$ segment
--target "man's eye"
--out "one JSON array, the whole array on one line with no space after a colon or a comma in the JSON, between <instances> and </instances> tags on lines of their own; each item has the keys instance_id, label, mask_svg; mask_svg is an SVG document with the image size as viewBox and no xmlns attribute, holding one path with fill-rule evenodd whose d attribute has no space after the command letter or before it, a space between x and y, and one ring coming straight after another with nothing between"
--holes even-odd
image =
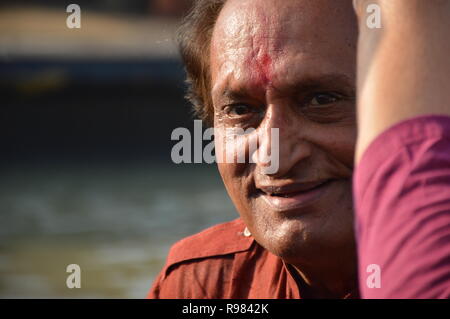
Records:
<instances>
[{"instance_id":1,"label":"man's eye","mask_svg":"<svg viewBox=\"0 0 450 319\"><path fill-rule=\"evenodd\" d=\"M338 102L342 99L342 98L343 97L336 93L315 93L311 98L309 104L313 106L319 106L326 105Z\"/></svg>"},{"instance_id":2,"label":"man's eye","mask_svg":"<svg viewBox=\"0 0 450 319\"><path fill-rule=\"evenodd\" d=\"M242 116L253 112L252 108L246 105L242 104L238 104L234 105L230 105L226 107L225 108L224 110L227 115L232 116Z\"/></svg>"}]
</instances>

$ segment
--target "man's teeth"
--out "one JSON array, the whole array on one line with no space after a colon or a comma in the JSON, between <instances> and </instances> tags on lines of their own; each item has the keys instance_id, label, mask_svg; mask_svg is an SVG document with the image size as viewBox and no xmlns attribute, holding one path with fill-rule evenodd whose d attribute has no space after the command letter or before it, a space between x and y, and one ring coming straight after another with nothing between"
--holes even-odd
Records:
<instances>
[{"instance_id":1,"label":"man's teeth","mask_svg":"<svg viewBox=\"0 0 450 319\"><path fill-rule=\"evenodd\" d=\"M271 194L271 196L280 197L282 197L287 198L291 196L287 194Z\"/></svg>"}]
</instances>

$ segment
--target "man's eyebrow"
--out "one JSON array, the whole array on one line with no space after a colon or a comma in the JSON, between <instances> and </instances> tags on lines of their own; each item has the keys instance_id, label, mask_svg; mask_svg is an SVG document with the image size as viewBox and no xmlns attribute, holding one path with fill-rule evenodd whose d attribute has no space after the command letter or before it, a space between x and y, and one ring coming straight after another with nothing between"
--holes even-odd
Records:
<instances>
[{"instance_id":1,"label":"man's eyebrow","mask_svg":"<svg viewBox=\"0 0 450 319\"><path fill-rule=\"evenodd\" d=\"M222 89L218 90L217 92L213 93L213 98L216 97L217 99L234 101L237 100L242 100L250 98L255 95L254 89L247 88L243 86L235 86L237 87L229 86L228 85Z\"/></svg>"},{"instance_id":2,"label":"man's eyebrow","mask_svg":"<svg viewBox=\"0 0 450 319\"><path fill-rule=\"evenodd\" d=\"M232 99L241 99L247 97L248 97L248 90L245 89L241 87L239 88L233 89L229 87L226 87L223 91L222 89L220 96L224 98Z\"/></svg>"},{"instance_id":3,"label":"man's eyebrow","mask_svg":"<svg viewBox=\"0 0 450 319\"><path fill-rule=\"evenodd\" d=\"M317 74L301 77L291 84L287 85L287 90L310 89L319 88L325 86L332 87L343 86L347 89L351 90L355 90L355 80L353 80L348 76L344 74L340 73L328 73L326 74Z\"/></svg>"},{"instance_id":4,"label":"man's eyebrow","mask_svg":"<svg viewBox=\"0 0 450 319\"><path fill-rule=\"evenodd\" d=\"M346 75L341 73L328 73L326 74L313 74L302 76L298 78L290 83L286 83L283 87L272 86L274 90L280 92L288 92L304 90L318 89L326 87L329 89L334 87L338 89L342 87L347 90L352 92L356 92L355 81ZM248 98L255 94L255 90L244 86L233 87L227 86L215 94L217 98L233 100L240 100Z\"/></svg>"}]
</instances>

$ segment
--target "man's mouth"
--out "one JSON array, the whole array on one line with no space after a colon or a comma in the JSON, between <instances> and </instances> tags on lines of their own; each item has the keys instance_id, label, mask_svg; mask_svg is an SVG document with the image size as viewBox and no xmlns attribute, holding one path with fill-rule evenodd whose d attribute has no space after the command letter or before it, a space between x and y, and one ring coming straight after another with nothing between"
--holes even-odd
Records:
<instances>
[{"instance_id":1,"label":"man's mouth","mask_svg":"<svg viewBox=\"0 0 450 319\"><path fill-rule=\"evenodd\" d=\"M269 206L278 211L287 211L307 206L311 204L323 196L335 179L325 179L311 182L295 183L280 185L258 185L259 194Z\"/></svg>"}]
</instances>

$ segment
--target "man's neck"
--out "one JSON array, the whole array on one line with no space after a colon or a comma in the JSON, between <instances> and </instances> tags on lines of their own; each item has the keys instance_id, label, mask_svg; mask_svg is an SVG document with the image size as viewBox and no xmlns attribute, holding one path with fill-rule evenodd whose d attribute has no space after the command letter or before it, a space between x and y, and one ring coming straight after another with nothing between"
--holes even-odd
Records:
<instances>
[{"instance_id":1,"label":"man's neck","mask_svg":"<svg viewBox=\"0 0 450 319\"><path fill-rule=\"evenodd\" d=\"M297 283L301 292L302 298L321 299L331 298L331 299L354 298L359 298L358 287L357 264L356 257L349 257L353 261L344 260L340 258L335 262L326 262L321 266L317 263L312 267L305 265L291 265L291 272Z\"/></svg>"}]
</instances>

